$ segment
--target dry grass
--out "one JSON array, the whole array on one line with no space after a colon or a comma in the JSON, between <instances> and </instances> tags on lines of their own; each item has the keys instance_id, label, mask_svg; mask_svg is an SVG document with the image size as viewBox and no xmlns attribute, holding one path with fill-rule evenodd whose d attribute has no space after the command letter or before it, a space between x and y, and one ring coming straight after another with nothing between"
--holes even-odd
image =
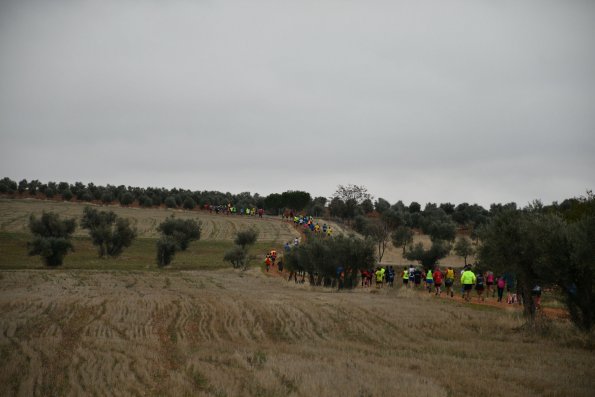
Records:
<instances>
[{"instance_id":1,"label":"dry grass","mask_svg":"<svg viewBox=\"0 0 595 397\"><path fill-rule=\"evenodd\" d=\"M339 293L286 282L279 278L267 277L255 269L243 274L230 271L109 272L56 270L52 271L1 271L0 281L0 395L170 395L241 396L515 396L543 395L554 396L591 396L595 385L595 356L586 339L564 322L551 323L546 334L530 334L517 329L523 323L516 312L462 304L409 290L385 289L372 293L367 289Z\"/></svg>"}]
</instances>

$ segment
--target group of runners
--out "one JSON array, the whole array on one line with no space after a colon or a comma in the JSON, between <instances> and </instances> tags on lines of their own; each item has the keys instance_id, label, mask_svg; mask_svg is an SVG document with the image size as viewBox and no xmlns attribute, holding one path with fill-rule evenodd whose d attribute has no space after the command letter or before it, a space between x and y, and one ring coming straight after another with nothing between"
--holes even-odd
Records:
<instances>
[{"instance_id":1,"label":"group of runners","mask_svg":"<svg viewBox=\"0 0 595 397\"><path fill-rule=\"evenodd\" d=\"M238 208L230 203L226 205L213 205L205 204L203 208L205 210L207 210L211 213L230 215L254 216L258 215L261 219L263 217L264 211L262 208L258 209L254 207L242 207Z\"/></svg>"},{"instance_id":2,"label":"group of runners","mask_svg":"<svg viewBox=\"0 0 595 397\"><path fill-rule=\"evenodd\" d=\"M471 266L465 266L460 271L458 278L460 282L461 294L466 301L471 301L471 294L474 289L479 302L484 302L486 297L495 297L497 292L499 302L503 301L504 290L507 286L508 295L507 302L513 304L516 300L516 294L512 293L511 285L512 281L504 274L496 277L492 271L478 272L471 271ZM427 289L429 293L433 292L436 296L440 296L444 290L447 296L454 297L454 287L457 276L454 268L450 266L443 270L438 265L432 270L425 271L423 268L412 266L405 267L401 273L402 280L404 287L420 288L423 282L423 288Z\"/></svg>"},{"instance_id":3,"label":"group of runners","mask_svg":"<svg viewBox=\"0 0 595 397\"><path fill-rule=\"evenodd\" d=\"M297 215L293 217L294 224L297 228L301 227L305 230L309 229L313 233L322 235L323 236L331 237L333 233L333 228L325 223L321 226L318 222L316 222L312 216L299 216Z\"/></svg>"}]
</instances>

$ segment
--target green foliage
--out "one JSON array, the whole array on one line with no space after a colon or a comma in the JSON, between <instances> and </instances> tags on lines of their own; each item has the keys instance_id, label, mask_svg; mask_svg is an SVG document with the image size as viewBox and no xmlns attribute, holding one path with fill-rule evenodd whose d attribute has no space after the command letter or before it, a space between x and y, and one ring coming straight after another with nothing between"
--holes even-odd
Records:
<instances>
[{"instance_id":1,"label":"green foliage","mask_svg":"<svg viewBox=\"0 0 595 397\"><path fill-rule=\"evenodd\" d=\"M140 206L145 207L149 207L153 206L153 200L148 196L144 194L139 197L139 202Z\"/></svg>"},{"instance_id":2,"label":"green foliage","mask_svg":"<svg viewBox=\"0 0 595 397\"><path fill-rule=\"evenodd\" d=\"M41 184L39 180L33 180L29 182L27 190L32 195L36 195L40 188Z\"/></svg>"},{"instance_id":3,"label":"green foliage","mask_svg":"<svg viewBox=\"0 0 595 397\"><path fill-rule=\"evenodd\" d=\"M70 240L76 227L76 223L74 219L69 219L61 220L59 216L52 212L44 212L39 220L33 215L30 216L29 223L29 229L34 236L34 240L28 243L29 255L40 255L47 266L57 266L61 265L66 254L74 249Z\"/></svg>"},{"instance_id":4,"label":"green foliage","mask_svg":"<svg viewBox=\"0 0 595 397\"><path fill-rule=\"evenodd\" d=\"M441 209L432 204L428 204L424 210L422 218L420 222L423 232L430 235L432 241L437 240L454 241L456 234L456 225L446 213Z\"/></svg>"},{"instance_id":5,"label":"green foliage","mask_svg":"<svg viewBox=\"0 0 595 397\"><path fill-rule=\"evenodd\" d=\"M426 250L421 242L413 246L409 246L405 254L405 259L418 261L425 269L433 269L439 261L450 253L451 245L443 240L434 240L431 245L430 249Z\"/></svg>"},{"instance_id":6,"label":"green foliage","mask_svg":"<svg viewBox=\"0 0 595 397\"><path fill-rule=\"evenodd\" d=\"M196 202L190 197L186 197L183 202L183 208L191 210L195 208L196 206Z\"/></svg>"},{"instance_id":7,"label":"green foliage","mask_svg":"<svg viewBox=\"0 0 595 397\"><path fill-rule=\"evenodd\" d=\"M310 274L312 280L315 274L321 279L337 279L337 268L343 268L345 275L345 286L349 288L357 286L357 278L361 269L367 269L374 266L376 262L374 241L360 238L353 236L338 236L331 239L311 237L285 255L285 267L291 271L304 271Z\"/></svg>"},{"instance_id":8,"label":"green foliage","mask_svg":"<svg viewBox=\"0 0 595 397\"><path fill-rule=\"evenodd\" d=\"M11 194L16 192L18 187L17 183L9 178L7 177L3 177L5 178L0 179L0 193L9 193Z\"/></svg>"},{"instance_id":9,"label":"green foliage","mask_svg":"<svg viewBox=\"0 0 595 397\"><path fill-rule=\"evenodd\" d=\"M282 194L275 193L268 195L264 200L264 207L267 211L271 211L275 214L278 214L280 209L283 208L283 203L281 195Z\"/></svg>"},{"instance_id":10,"label":"green foliage","mask_svg":"<svg viewBox=\"0 0 595 397\"><path fill-rule=\"evenodd\" d=\"M174 237L170 236L164 235L156 242L157 248L157 263L159 267L162 267L170 264L173 259L178 248L178 243Z\"/></svg>"},{"instance_id":11,"label":"green foliage","mask_svg":"<svg viewBox=\"0 0 595 397\"><path fill-rule=\"evenodd\" d=\"M244 249L248 246L252 245L257 241L258 235L258 231L252 228L247 230L239 231L236 235L236 239L235 237L234 243Z\"/></svg>"},{"instance_id":12,"label":"green foliage","mask_svg":"<svg viewBox=\"0 0 595 397\"><path fill-rule=\"evenodd\" d=\"M353 229L357 232L365 236L368 231L369 219L368 217L361 215L359 215L354 218L353 227Z\"/></svg>"},{"instance_id":13,"label":"green foliage","mask_svg":"<svg viewBox=\"0 0 595 397\"><path fill-rule=\"evenodd\" d=\"M467 265L467 257L474 254L475 251L471 242L468 238L464 237L459 238L454 246L454 250L457 255L464 258L464 264Z\"/></svg>"},{"instance_id":14,"label":"green foliage","mask_svg":"<svg viewBox=\"0 0 595 397\"><path fill-rule=\"evenodd\" d=\"M121 195L119 200L121 205L127 206L133 203L134 202L134 198L133 194L129 192L126 192Z\"/></svg>"},{"instance_id":15,"label":"green foliage","mask_svg":"<svg viewBox=\"0 0 595 397\"><path fill-rule=\"evenodd\" d=\"M231 263L234 269L240 269L245 270L247 266L248 253L246 249L241 246L236 245L225 253L223 260Z\"/></svg>"},{"instance_id":16,"label":"green foliage","mask_svg":"<svg viewBox=\"0 0 595 397\"><path fill-rule=\"evenodd\" d=\"M200 240L202 228L202 223L192 219L181 220L171 216L159 225L157 229L163 236L171 236L177 243L177 248L183 251L186 250L190 242L193 241Z\"/></svg>"},{"instance_id":17,"label":"green foliage","mask_svg":"<svg viewBox=\"0 0 595 397\"><path fill-rule=\"evenodd\" d=\"M368 221L364 228L364 235L368 236L376 244L378 261L381 262L387 246L391 239L391 234L394 229L403 222L400 213L397 212L389 208L384 211L379 220L372 220Z\"/></svg>"},{"instance_id":18,"label":"green foliage","mask_svg":"<svg viewBox=\"0 0 595 397\"><path fill-rule=\"evenodd\" d=\"M368 198L363 201L360 206L361 206L362 212L366 214L372 213L374 210L374 206L371 200L371 199Z\"/></svg>"},{"instance_id":19,"label":"green foliage","mask_svg":"<svg viewBox=\"0 0 595 397\"><path fill-rule=\"evenodd\" d=\"M406 247L413 242L413 236L414 234L412 229L404 225L401 225L396 228L391 235L393 246L397 247L403 247L403 254L405 254Z\"/></svg>"},{"instance_id":20,"label":"green foliage","mask_svg":"<svg viewBox=\"0 0 595 397\"><path fill-rule=\"evenodd\" d=\"M487 266L496 271L513 273L517 280L517 284L523 298L524 312L528 319L533 320L535 313L535 307L531 298L531 291L535 284L539 284L543 287L560 281L558 277L569 271L563 268L569 265L571 248L567 242L566 233L566 225L558 215L552 214L546 214L534 209L519 210L507 209L501 211L494 216L491 221L481 232L482 245L479 250L479 257L483 266Z\"/></svg>"},{"instance_id":21,"label":"green foliage","mask_svg":"<svg viewBox=\"0 0 595 397\"><path fill-rule=\"evenodd\" d=\"M390 208L391 208L390 203L386 200L382 198L378 198L374 204L375 210L380 213L382 213Z\"/></svg>"},{"instance_id":22,"label":"green foliage","mask_svg":"<svg viewBox=\"0 0 595 397\"><path fill-rule=\"evenodd\" d=\"M591 213L569 226L568 233L570 248L570 258L567 269L559 269L556 273L561 279L565 293L567 306L573 322L586 331L590 331L595 324L595 211L591 207Z\"/></svg>"},{"instance_id":23,"label":"green foliage","mask_svg":"<svg viewBox=\"0 0 595 397\"><path fill-rule=\"evenodd\" d=\"M70 201L74 196L70 189L66 189L61 192L62 198L63 200Z\"/></svg>"},{"instance_id":24,"label":"green foliage","mask_svg":"<svg viewBox=\"0 0 595 397\"><path fill-rule=\"evenodd\" d=\"M22 194L26 192L28 187L28 183L26 179L24 179L20 181L17 188L17 191Z\"/></svg>"},{"instance_id":25,"label":"green foliage","mask_svg":"<svg viewBox=\"0 0 595 397\"><path fill-rule=\"evenodd\" d=\"M175 197L171 196L168 196L164 201L165 206L168 208L176 208L177 206L177 205Z\"/></svg>"},{"instance_id":26,"label":"green foliage","mask_svg":"<svg viewBox=\"0 0 595 397\"><path fill-rule=\"evenodd\" d=\"M303 210L311 201L311 197L309 193L302 191L286 191L281 194L281 198L284 205L284 207L293 209L297 211Z\"/></svg>"},{"instance_id":27,"label":"green foliage","mask_svg":"<svg viewBox=\"0 0 595 397\"><path fill-rule=\"evenodd\" d=\"M179 250L184 251L188 248L190 241L195 241L200 239L202 227L202 223L195 220L189 219L184 220L175 218L171 216L159 225L157 229L160 233L161 237L157 242L157 263L160 268L171 263L175 254Z\"/></svg>"},{"instance_id":28,"label":"green foliage","mask_svg":"<svg viewBox=\"0 0 595 397\"><path fill-rule=\"evenodd\" d=\"M131 245L137 234L135 229L131 227L128 219L119 218L113 211L99 211L88 206L84 209L81 223L81 227L88 230L93 244L97 246L99 255L102 258L107 256L116 257L120 255L124 249Z\"/></svg>"},{"instance_id":29,"label":"green foliage","mask_svg":"<svg viewBox=\"0 0 595 397\"><path fill-rule=\"evenodd\" d=\"M254 229L247 229L249 230L240 231L236 234L236 238L234 239L235 247L226 252L224 256L224 261L232 263L233 268L238 269L246 270L251 259L254 259L249 256L249 247L256 243L258 236L258 231Z\"/></svg>"},{"instance_id":30,"label":"green foliage","mask_svg":"<svg viewBox=\"0 0 595 397\"><path fill-rule=\"evenodd\" d=\"M346 212L347 208L345 202L339 198L335 197L330 201L329 208L330 215L334 217L338 217L342 218L346 217Z\"/></svg>"},{"instance_id":31,"label":"green foliage","mask_svg":"<svg viewBox=\"0 0 595 397\"><path fill-rule=\"evenodd\" d=\"M114 197L112 193L108 191L105 192L101 194L101 201L106 204L107 204L111 203L114 199Z\"/></svg>"},{"instance_id":32,"label":"green foliage","mask_svg":"<svg viewBox=\"0 0 595 397\"><path fill-rule=\"evenodd\" d=\"M56 193L55 189L47 187L49 188L45 189L44 193L48 198L52 198L54 197Z\"/></svg>"},{"instance_id":33,"label":"green foliage","mask_svg":"<svg viewBox=\"0 0 595 397\"><path fill-rule=\"evenodd\" d=\"M303 191L286 191L281 194L275 193L268 195L263 201L264 208L268 211L278 215L282 208L292 209L296 211L300 211L309 206L312 202L310 194ZM244 201L249 200L246 197Z\"/></svg>"},{"instance_id":34,"label":"green foliage","mask_svg":"<svg viewBox=\"0 0 595 397\"><path fill-rule=\"evenodd\" d=\"M415 202L411 202L411 203L409 206L409 212L412 213L419 213L421 210L421 206L419 203Z\"/></svg>"}]
</instances>

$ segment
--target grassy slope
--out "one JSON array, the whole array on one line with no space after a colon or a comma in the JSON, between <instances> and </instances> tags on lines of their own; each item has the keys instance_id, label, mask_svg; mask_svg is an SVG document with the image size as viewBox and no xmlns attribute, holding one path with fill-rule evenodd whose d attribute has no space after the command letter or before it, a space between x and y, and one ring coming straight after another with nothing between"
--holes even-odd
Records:
<instances>
[{"instance_id":1,"label":"grassy slope","mask_svg":"<svg viewBox=\"0 0 595 397\"><path fill-rule=\"evenodd\" d=\"M161 209L138 209L115 206L97 208L113 210L118 216L130 218L139 231L139 238L117 259L98 259L95 247L91 243L85 230L78 228L73 241L75 252L67 254L62 269L106 269L137 270L156 269L155 261L157 233L154 227L172 214L179 218L188 219L195 219L202 222L203 228L200 241L191 243L187 251L177 253L172 263L168 268L174 270L203 269L212 269L230 266L222 260L225 252L233 246L233 238L238 230L254 227L259 231L259 240L250 251L259 258L273 247L280 248L285 241L291 240L298 234L291 225L281 222L279 219L216 215L200 211L185 211ZM79 219L86 204L48 201L0 199L0 269L35 269L44 267L39 257L28 257L27 252L27 242L31 237L27 230L27 221L30 214L40 215L44 210L58 212L62 218L71 217Z\"/></svg>"},{"instance_id":2,"label":"grassy slope","mask_svg":"<svg viewBox=\"0 0 595 397\"><path fill-rule=\"evenodd\" d=\"M237 230L254 227L259 231L259 241L252 252L260 254L273 247L280 248L285 241L292 240L298 233L290 223L282 222L277 218L265 218L230 216L212 214L202 211L187 211L155 208L149 209L127 208L118 206L99 207L97 208L113 211L119 216L131 219L132 223L137 227L140 237L130 249L126 250L121 258L121 264L116 261L94 261L93 249L86 238L87 234L85 230L78 228L74 235L80 239L75 240L76 253L66 256L65 268L108 268L146 269L148 264L154 264L156 230L156 226L170 215L185 219L195 219L202 222L203 230L200 242L192 244L188 253L182 253L175 258L171 268L189 269L194 268L216 268L224 265L220 259L225 251L229 248ZM27 224L30 214L40 215L44 211L53 211L64 217L80 218L86 204L26 199L12 199L0 198L0 264L0 268L37 268L41 265L39 259L26 257L25 243L29 238ZM382 262L401 266L410 263L402 257L402 250L389 245ZM462 259L453 254L441 261L442 265L462 266ZM430 244L429 237L416 235L413 242L422 242L426 245ZM346 231L339 225L332 223L337 235ZM472 257L467 261L473 261Z\"/></svg>"}]
</instances>

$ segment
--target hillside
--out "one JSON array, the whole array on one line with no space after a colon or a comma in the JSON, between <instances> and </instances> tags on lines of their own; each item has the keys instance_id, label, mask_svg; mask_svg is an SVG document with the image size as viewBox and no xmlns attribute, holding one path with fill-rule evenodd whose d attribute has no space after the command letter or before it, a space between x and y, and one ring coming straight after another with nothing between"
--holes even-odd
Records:
<instances>
[{"instance_id":1,"label":"hillside","mask_svg":"<svg viewBox=\"0 0 595 397\"><path fill-rule=\"evenodd\" d=\"M130 208L118 206L100 206L96 208L113 211L119 216L131 219L133 225L137 227L140 238L148 238L153 239L157 237L156 226L165 219L172 215L184 219L188 218L200 220L203 226L201 240L209 242L231 242L235 236L236 231L251 227L255 227L259 232L259 242L264 243L271 243L279 247L285 242L292 240L299 235L298 231L291 222L284 222L278 217L244 217L236 215L226 215L212 214L206 211L196 210L191 211L156 208ZM84 207L89 204L74 202L65 202L46 200L24 199L6 199L0 198L0 232L13 233L23 235L28 233L27 223L30 214L40 215L44 211L53 211L64 217L72 217L81 218ZM389 244L382 262L399 265L403 265L410 262L402 258L402 249L396 249ZM462 266L462 259L454 255L449 255L440 262L445 265ZM337 234L349 232L337 223L327 221L333 228ZM415 235L414 242L422 241L426 246L430 244L429 236ZM78 228L74 236L83 237L89 236L85 230ZM0 267L3 261L0 257Z\"/></svg>"}]
</instances>

